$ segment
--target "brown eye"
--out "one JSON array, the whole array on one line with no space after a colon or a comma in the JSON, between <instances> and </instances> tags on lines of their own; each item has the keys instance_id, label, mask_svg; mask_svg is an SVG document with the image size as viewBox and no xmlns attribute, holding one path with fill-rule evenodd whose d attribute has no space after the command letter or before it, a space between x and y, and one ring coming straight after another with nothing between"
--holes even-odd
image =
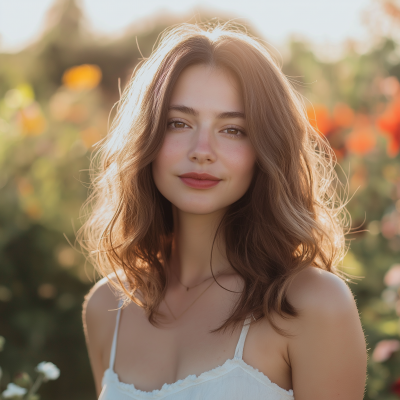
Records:
<instances>
[{"instance_id":1,"label":"brown eye","mask_svg":"<svg viewBox=\"0 0 400 400\"><path fill-rule=\"evenodd\" d=\"M173 128L174 129L182 129L186 127L188 125L183 122L179 121L173 121L169 123L169 126Z\"/></svg>"},{"instance_id":2,"label":"brown eye","mask_svg":"<svg viewBox=\"0 0 400 400\"><path fill-rule=\"evenodd\" d=\"M230 128L226 128L222 131L230 135L234 136L238 136L245 135L245 133L241 130L237 128L233 127L228 127Z\"/></svg>"}]
</instances>

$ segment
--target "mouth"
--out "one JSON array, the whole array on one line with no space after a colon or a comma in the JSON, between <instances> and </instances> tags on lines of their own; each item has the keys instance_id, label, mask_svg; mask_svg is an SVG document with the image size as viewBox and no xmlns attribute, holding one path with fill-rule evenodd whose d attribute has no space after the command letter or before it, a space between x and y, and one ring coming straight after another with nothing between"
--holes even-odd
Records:
<instances>
[{"instance_id":1,"label":"mouth","mask_svg":"<svg viewBox=\"0 0 400 400\"><path fill-rule=\"evenodd\" d=\"M191 172L189 173L183 174L179 176L183 183L188 186L192 188L201 189L207 189L215 186L222 180L214 176L206 173L199 173Z\"/></svg>"}]
</instances>

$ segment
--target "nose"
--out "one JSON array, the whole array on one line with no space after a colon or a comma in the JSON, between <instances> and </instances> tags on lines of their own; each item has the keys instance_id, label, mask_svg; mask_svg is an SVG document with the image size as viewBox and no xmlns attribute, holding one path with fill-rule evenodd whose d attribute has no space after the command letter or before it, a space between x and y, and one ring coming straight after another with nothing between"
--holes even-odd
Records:
<instances>
[{"instance_id":1,"label":"nose","mask_svg":"<svg viewBox=\"0 0 400 400\"><path fill-rule=\"evenodd\" d=\"M193 136L193 138L189 152L188 157L192 162L196 162L201 164L206 163L211 163L215 162L216 158L216 154L214 150L213 136L211 130L212 129L202 128L197 130Z\"/></svg>"}]
</instances>

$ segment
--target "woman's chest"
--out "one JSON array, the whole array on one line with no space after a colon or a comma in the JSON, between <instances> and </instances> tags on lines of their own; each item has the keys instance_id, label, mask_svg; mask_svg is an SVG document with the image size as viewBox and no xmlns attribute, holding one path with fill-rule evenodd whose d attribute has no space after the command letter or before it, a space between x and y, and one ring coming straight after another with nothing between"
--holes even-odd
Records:
<instances>
[{"instance_id":1,"label":"woman's chest","mask_svg":"<svg viewBox=\"0 0 400 400\"><path fill-rule=\"evenodd\" d=\"M203 314L200 309L196 314L196 318L177 324L156 327L149 323L146 317L141 309L133 309L128 306L124 311L120 323L114 370L118 375L121 382L132 384L140 390L149 391L161 388L165 383L171 384L190 375L198 376L203 373L222 365L229 359L234 357L242 327L237 327L233 332L229 330L210 334L210 330L218 328L226 315L222 312L220 316L214 309ZM244 344L243 361L249 365L259 370L277 384L287 390L291 389L290 370L282 356L285 344L284 340L264 323L252 324ZM104 360L107 366L108 360Z\"/></svg>"}]
</instances>

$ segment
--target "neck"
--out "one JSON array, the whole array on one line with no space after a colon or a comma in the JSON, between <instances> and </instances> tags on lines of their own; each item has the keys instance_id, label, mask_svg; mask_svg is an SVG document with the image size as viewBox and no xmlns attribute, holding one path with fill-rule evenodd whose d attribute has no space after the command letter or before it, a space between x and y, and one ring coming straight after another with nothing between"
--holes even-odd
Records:
<instances>
[{"instance_id":1,"label":"neck","mask_svg":"<svg viewBox=\"0 0 400 400\"><path fill-rule=\"evenodd\" d=\"M225 210L220 210L214 213L203 215L193 214L184 212L173 206L174 230L174 237L170 262L170 266L181 282L188 287L193 286L206 279L212 276L210 266L211 252L212 250L212 270L215 276L221 273L231 273L234 272L226 257L225 247L225 243L221 232L217 238L213 246L214 237Z\"/></svg>"}]
</instances>

